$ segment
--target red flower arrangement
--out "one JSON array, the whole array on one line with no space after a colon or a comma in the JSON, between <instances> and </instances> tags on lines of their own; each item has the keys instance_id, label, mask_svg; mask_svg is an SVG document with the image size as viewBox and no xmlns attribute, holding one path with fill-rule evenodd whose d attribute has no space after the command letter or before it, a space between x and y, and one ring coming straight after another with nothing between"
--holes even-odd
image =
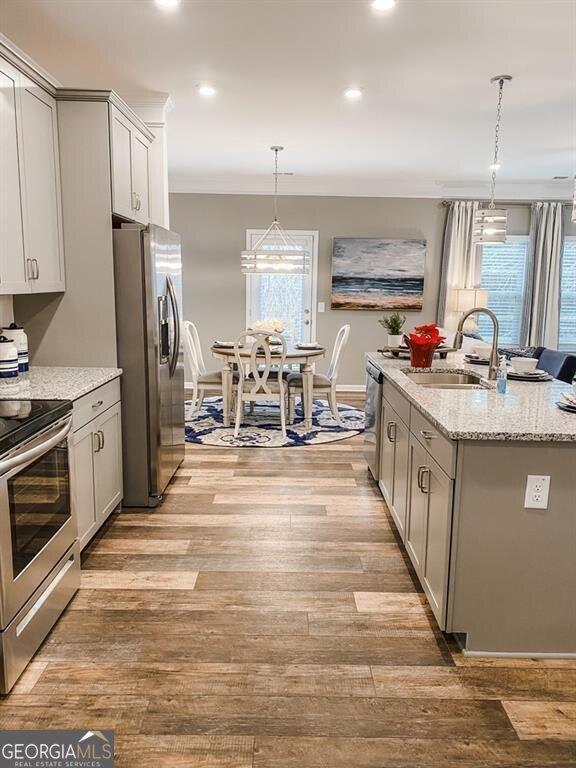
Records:
<instances>
[{"instance_id":1,"label":"red flower arrangement","mask_svg":"<svg viewBox=\"0 0 576 768\"><path fill-rule=\"evenodd\" d=\"M446 338L440 334L439 327L435 324L417 326L410 334L403 336L410 350L411 367L422 367L427 368L431 367L434 354L435 351Z\"/></svg>"}]
</instances>

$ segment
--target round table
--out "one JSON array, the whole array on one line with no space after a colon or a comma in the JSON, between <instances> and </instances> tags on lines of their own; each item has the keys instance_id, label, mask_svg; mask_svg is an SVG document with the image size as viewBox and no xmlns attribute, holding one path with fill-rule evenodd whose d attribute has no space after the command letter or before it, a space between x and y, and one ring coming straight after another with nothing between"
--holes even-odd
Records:
<instances>
[{"instance_id":1,"label":"round table","mask_svg":"<svg viewBox=\"0 0 576 768\"><path fill-rule=\"evenodd\" d=\"M314 361L323 358L326 352L326 347L321 347L310 349L302 349L287 344L286 363L299 363L302 376L302 384L305 425L308 430L312 428L313 378L314 373L313 366ZM211 346L211 352L214 357L223 361L222 377L223 399L223 415L225 428L230 426L230 411L232 400L233 368L235 360L235 352L234 348ZM251 351L248 346L240 351L240 358L249 360ZM261 359L264 363L264 355Z\"/></svg>"}]
</instances>

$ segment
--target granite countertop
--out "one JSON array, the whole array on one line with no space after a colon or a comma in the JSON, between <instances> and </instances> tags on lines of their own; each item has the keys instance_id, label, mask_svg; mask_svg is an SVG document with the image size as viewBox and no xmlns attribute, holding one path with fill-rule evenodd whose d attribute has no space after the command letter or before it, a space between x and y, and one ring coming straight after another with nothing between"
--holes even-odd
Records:
<instances>
[{"instance_id":1,"label":"granite countertop","mask_svg":"<svg viewBox=\"0 0 576 768\"><path fill-rule=\"evenodd\" d=\"M572 392L571 386L555 380L550 382L519 382L508 379L508 390L505 395L497 394L492 381L489 389L449 390L424 388L411 381L403 372L412 370L408 360L386 358L380 353L367 353L367 358L381 370L386 378L395 384L413 405L450 439L464 440L547 441L576 441L576 415L559 409L555 404L560 399L562 391ZM487 369L466 363L462 354L454 352L445 360L434 360L433 366L435 370L474 372L483 376L487 375Z\"/></svg>"},{"instance_id":2,"label":"granite countertop","mask_svg":"<svg viewBox=\"0 0 576 768\"><path fill-rule=\"evenodd\" d=\"M32 366L28 374L22 375L14 380L0 382L0 400L40 399L51 400L75 400L104 384L122 375L122 370L118 368Z\"/></svg>"}]
</instances>

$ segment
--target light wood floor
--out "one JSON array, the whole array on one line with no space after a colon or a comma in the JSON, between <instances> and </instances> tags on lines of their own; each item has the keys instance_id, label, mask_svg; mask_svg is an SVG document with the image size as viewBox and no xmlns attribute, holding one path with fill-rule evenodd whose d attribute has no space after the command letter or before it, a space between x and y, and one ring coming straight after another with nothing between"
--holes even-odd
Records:
<instances>
[{"instance_id":1,"label":"light wood floor","mask_svg":"<svg viewBox=\"0 0 576 768\"><path fill-rule=\"evenodd\" d=\"M466 661L437 629L412 573L375 484L368 478L360 437L320 447L277 449L214 449L191 446L163 506L155 511L127 511L115 517L85 554L82 588L11 695L0 700L0 728L115 728L119 768L448 768L576 766L576 662Z\"/></svg>"}]
</instances>

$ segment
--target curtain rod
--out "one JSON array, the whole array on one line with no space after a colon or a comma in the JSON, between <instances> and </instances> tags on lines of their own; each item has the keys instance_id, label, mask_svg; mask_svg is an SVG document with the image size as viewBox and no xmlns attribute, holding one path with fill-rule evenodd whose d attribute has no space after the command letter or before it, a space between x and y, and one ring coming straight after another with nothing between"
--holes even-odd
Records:
<instances>
[{"instance_id":1,"label":"curtain rod","mask_svg":"<svg viewBox=\"0 0 576 768\"><path fill-rule=\"evenodd\" d=\"M559 203L563 205L569 206L573 205L571 200L547 200L496 200L496 204L501 204L509 206L514 205L522 206L523 205L530 205L536 202L540 202ZM453 198L449 199L444 199L440 202L442 206L447 206L451 203L459 200L470 201L476 200L476 198Z\"/></svg>"}]
</instances>

